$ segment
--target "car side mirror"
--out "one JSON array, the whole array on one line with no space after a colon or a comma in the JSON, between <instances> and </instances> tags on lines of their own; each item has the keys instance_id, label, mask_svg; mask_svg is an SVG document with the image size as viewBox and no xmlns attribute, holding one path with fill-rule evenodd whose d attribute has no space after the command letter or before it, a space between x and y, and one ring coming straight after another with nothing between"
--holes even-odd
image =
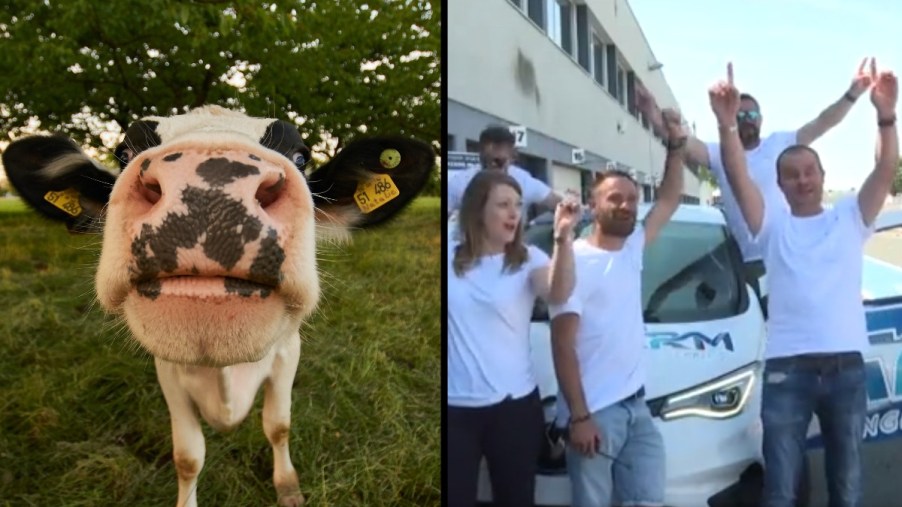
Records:
<instances>
[{"instance_id":1,"label":"car side mirror","mask_svg":"<svg viewBox=\"0 0 902 507\"><path fill-rule=\"evenodd\" d=\"M541 299L537 298L534 306L531 320L534 322L546 322L550 320L548 310L547 304Z\"/></svg>"}]
</instances>

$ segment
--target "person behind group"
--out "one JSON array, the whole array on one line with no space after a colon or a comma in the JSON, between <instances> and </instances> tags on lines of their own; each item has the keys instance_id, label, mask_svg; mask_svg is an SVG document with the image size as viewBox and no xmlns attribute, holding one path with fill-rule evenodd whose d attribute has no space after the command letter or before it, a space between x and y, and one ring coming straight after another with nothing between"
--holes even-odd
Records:
<instances>
[{"instance_id":1,"label":"person behind group","mask_svg":"<svg viewBox=\"0 0 902 507\"><path fill-rule=\"evenodd\" d=\"M522 194L520 186L512 176L502 171L482 171L474 176L462 196L460 212L460 239L450 241L447 279L448 313L447 378L448 495L451 507L473 507L476 501L479 465L483 455L487 462L495 506L519 507L532 505L544 420L536 381L532 370L528 332L532 310L537 296L555 304L566 300L573 290L574 280L571 231L579 216L579 205L569 200L557 205L554 218L555 243L550 260L543 250L523 243Z\"/></svg>"},{"instance_id":2,"label":"person behind group","mask_svg":"<svg viewBox=\"0 0 902 507\"><path fill-rule=\"evenodd\" d=\"M645 335L642 311L641 275L644 247L653 242L680 204L683 184L683 155L687 141L678 112L664 111L668 140L664 176L655 202L642 224L637 224L639 186L629 173L612 169L602 174L593 182L591 207L594 221L593 229L587 238L574 241L574 251L577 280L573 294L564 305L550 305L553 358L560 391L557 422L566 424L567 462L574 507L604 507L616 500L618 505L663 506L665 479L664 444L644 400L645 366Z\"/></svg>"},{"instance_id":3,"label":"person behind group","mask_svg":"<svg viewBox=\"0 0 902 507\"><path fill-rule=\"evenodd\" d=\"M892 186L899 158L896 124L897 79L890 71L877 74L875 61L871 60L869 82L874 83L869 96L876 110L878 135L875 167L856 194L839 200L830 209L823 206L824 169L816 151L802 144L790 146L779 155L772 169L789 208L767 199L751 177L735 119L743 101L733 82L733 67L729 64L727 81L718 82L709 92L711 105L718 121L722 154L728 178L753 239L759 243L768 275L770 302L762 396L763 450L765 465L763 506L772 507L793 506L802 472L807 432L813 414L817 414L824 443L829 506L834 507L859 506L862 497L860 452L867 407L863 353L869 346L861 290L864 243L874 230L874 222Z\"/></svg>"},{"instance_id":4,"label":"person behind group","mask_svg":"<svg viewBox=\"0 0 902 507\"><path fill-rule=\"evenodd\" d=\"M752 95L745 93L740 94L740 106L735 118L750 177L770 204L786 206L785 200L778 187L774 167L777 156L791 145L809 145L841 122L859 98L871 86L871 76L864 70L868 58L864 58L853 78L851 84L841 97L825 109L815 118L796 130L776 131L762 138L761 131L763 117L759 103ZM705 143L690 134L687 147L687 159L690 165L709 167L722 191L721 204L728 226L739 245L746 266L747 278L760 298L760 278L765 274L760 248L752 242L748 227L738 206L736 198L724 171L719 142ZM637 107L649 120L659 134L663 135L664 128L660 112L653 96L641 86L637 86Z\"/></svg>"},{"instance_id":5,"label":"person behind group","mask_svg":"<svg viewBox=\"0 0 902 507\"><path fill-rule=\"evenodd\" d=\"M448 179L448 197L447 202L449 215L460 208L463 194L472 178L482 170L498 170L507 173L517 181L522 191L522 208L521 213L524 220L528 218L529 207L535 205L540 209L554 210L556 205L562 201L563 197L554 191L544 182L534 177L527 171L513 164L516 155L514 134L506 127L499 125L490 125L481 132L479 140L480 156L480 163L455 172Z\"/></svg>"}]
</instances>

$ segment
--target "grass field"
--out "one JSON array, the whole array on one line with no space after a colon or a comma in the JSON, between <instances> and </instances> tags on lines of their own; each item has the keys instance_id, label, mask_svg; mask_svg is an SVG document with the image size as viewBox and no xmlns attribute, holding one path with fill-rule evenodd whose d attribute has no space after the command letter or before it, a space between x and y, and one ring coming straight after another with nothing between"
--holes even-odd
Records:
<instances>
[{"instance_id":1,"label":"grass field","mask_svg":"<svg viewBox=\"0 0 902 507\"><path fill-rule=\"evenodd\" d=\"M151 358L134 350L127 332L92 303L94 266L99 252L99 237L70 236L63 227L40 218L12 200L0 199L0 442L0 506L156 506L176 504L177 484L171 457L170 421ZM441 215L438 198L420 198L390 225L373 231L358 231L352 245L321 250L321 270L327 272L320 311L302 330L304 342L293 395L291 453L308 506L431 506L440 504L440 295ZM198 485L198 502L205 506L275 506L276 495L272 483L272 451L262 431L260 394L254 409L238 430L220 435L204 425L207 452Z\"/></svg>"}]
</instances>

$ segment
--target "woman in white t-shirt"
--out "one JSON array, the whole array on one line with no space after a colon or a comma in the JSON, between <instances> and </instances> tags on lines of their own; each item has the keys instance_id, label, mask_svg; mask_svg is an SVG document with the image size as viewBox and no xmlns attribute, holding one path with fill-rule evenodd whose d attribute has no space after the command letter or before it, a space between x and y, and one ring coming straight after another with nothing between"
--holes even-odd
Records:
<instances>
[{"instance_id":1,"label":"woman in white t-shirt","mask_svg":"<svg viewBox=\"0 0 902 507\"><path fill-rule=\"evenodd\" d=\"M460 240L450 240L448 251L447 435L449 444L447 457L449 506L473 507L476 502L479 465L482 458L486 458L492 485L494 505L519 506L533 505L535 478L544 422L536 381L532 371L528 335L532 309L538 296L555 305L566 301L574 288L574 275L571 231L579 216L579 204L569 200L558 205L555 214L555 245L551 260L540 248L524 245L521 211L522 193L517 181L501 171L484 171L475 176L464 192L459 213Z\"/></svg>"}]
</instances>

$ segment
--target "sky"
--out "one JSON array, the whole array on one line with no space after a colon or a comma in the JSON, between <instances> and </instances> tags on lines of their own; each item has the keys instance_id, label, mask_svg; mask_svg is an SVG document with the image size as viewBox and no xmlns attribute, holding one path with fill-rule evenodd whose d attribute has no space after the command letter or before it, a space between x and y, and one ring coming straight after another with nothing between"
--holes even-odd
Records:
<instances>
[{"instance_id":1,"label":"sky","mask_svg":"<svg viewBox=\"0 0 902 507\"><path fill-rule=\"evenodd\" d=\"M894 0L628 0L662 70L684 116L690 124L695 123L697 136L704 141L717 140L718 131L706 90L719 79L726 79L726 62L733 61L735 82L740 91L751 93L760 103L763 120L762 135L777 130L797 129L814 118L848 89L863 57L876 57L878 70L886 69L902 76L902 2ZM860 186L873 167L877 132L876 112L867 93L862 95L844 121L811 145L819 152L826 172L825 185L827 189L846 191Z\"/></svg>"}]
</instances>

